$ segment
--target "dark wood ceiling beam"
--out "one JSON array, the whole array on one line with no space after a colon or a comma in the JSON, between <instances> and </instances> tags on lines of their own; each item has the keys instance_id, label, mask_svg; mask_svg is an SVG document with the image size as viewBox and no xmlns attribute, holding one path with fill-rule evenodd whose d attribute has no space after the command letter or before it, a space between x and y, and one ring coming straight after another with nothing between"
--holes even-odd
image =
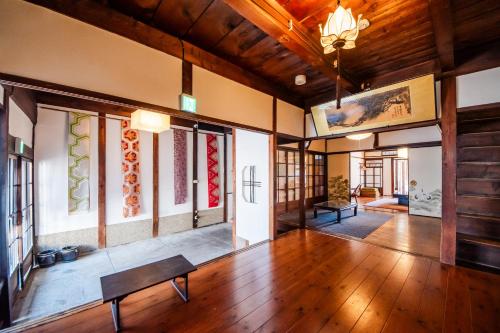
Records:
<instances>
[{"instance_id":1,"label":"dark wood ceiling beam","mask_svg":"<svg viewBox=\"0 0 500 333\"><path fill-rule=\"evenodd\" d=\"M319 70L333 80L336 80L337 69L333 67L332 61L327 58L323 53L323 49L320 44L319 40L310 35L309 31L289 13L274 0L223 0L230 6L241 15L251 22L270 36L295 53L315 68ZM342 71L342 85L344 89L350 92L356 92L359 88L358 82ZM289 31L288 23L291 19L293 22L293 29Z\"/></svg>"},{"instance_id":2,"label":"dark wood ceiling beam","mask_svg":"<svg viewBox=\"0 0 500 333\"><path fill-rule=\"evenodd\" d=\"M183 48L179 39L173 36L118 12L97 2L89 0L74 1L70 0L27 0L27 1L41 6L81 21L114 33L165 53L179 58L183 57ZM302 108L303 101L285 88L274 84L270 81L200 48L184 40L184 59L195 65L262 92L279 98Z\"/></svg>"},{"instance_id":3,"label":"dark wood ceiling beam","mask_svg":"<svg viewBox=\"0 0 500 333\"><path fill-rule=\"evenodd\" d=\"M453 19L451 9L451 0L429 0L429 8L431 16L436 47L442 71L452 70L455 66L454 53L454 44Z\"/></svg>"}]
</instances>

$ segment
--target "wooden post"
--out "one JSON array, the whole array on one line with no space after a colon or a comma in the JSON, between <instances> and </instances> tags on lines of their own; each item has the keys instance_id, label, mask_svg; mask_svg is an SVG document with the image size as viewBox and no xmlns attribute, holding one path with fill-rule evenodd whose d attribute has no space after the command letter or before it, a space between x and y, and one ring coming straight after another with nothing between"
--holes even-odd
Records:
<instances>
[{"instance_id":1,"label":"wooden post","mask_svg":"<svg viewBox=\"0 0 500 333\"><path fill-rule=\"evenodd\" d=\"M232 221L232 237L233 249L237 249L236 223L236 206L237 202L236 197L236 130L234 127L232 130L232 194L232 202L233 200L232 212L233 216Z\"/></svg>"},{"instance_id":2,"label":"wooden post","mask_svg":"<svg viewBox=\"0 0 500 333\"><path fill-rule=\"evenodd\" d=\"M192 170L193 178L192 190L193 196L193 205L192 209L193 213L192 212L193 220L193 228L198 228L198 221L199 217L198 210L198 128L196 123L193 129L193 172Z\"/></svg>"},{"instance_id":3,"label":"wooden post","mask_svg":"<svg viewBox=\"0 0 500 333\"><path fill-rule=\"evenodd\" d=\"M157 238L159 230L159 133L153 133L153 221L152 236Z\"/></svg>"},{"instance_id":4,"label":"wooden post","mask_svg":"<svg viewBox=\"0 0 500 333\"><path fill-rule=\"evenodd\" d=\"M227 135L226 130L224 130L223 145L224 156L223 159L224 166L223 175L223 207L223 220L224 222L228 222L228 197L227 170L228 165L227 162L227 152L228 154L227 145Z\"/></svg>"},{"instance_id":5,"label":"wooden post","mask_svg":"<svg viewBox=\"0 0 500 333\"><path fill-rule=\"evenodd\" d=\"M299 177L299 222L300 228L305 228L305 171L305 141L300 141L299 144L299 157L300 159L299 164L300 168Z\"/></svg>"},{"instance_id":6,"label":"wooden post","mask_svg":"<svg viewBox=\"0 0 500 333\"><path fill-rule=\"evenodd\" d=\"M98 248L106 248L106 122L105 113L99 113L98 126L98 159L99 163L98 174Z\"/></svg>"},{"instance_id":7,"label":"wooden post","mask_svg":"<svg viewBox=\"0 0 500 333\"><path fill-rule=\"evenodd\" d=\"M270 239L273 240L277 237L277 184L276 178L277 172L277 98L273 97L272 124L272 128L273 132L270 138L270 144L269 144L271 152L270 157L269 174L270 188L273 191L269 198L272 198L272 203L270 209L271 212L270 217Z\"/></svg>"},{"instance_id":8,"label":"wooden post","mask_svg":"<svg viewBox=\"0 0 500 333\"><path fill-rule=\"evenodd\" d=\"M8 106L10 91L11 88L4 86L4 96L0 110L0 217L0 227L2 231L0 234L0 281L2 281L0 291L0 318L7 326L10 325L11 303L9 297L9 276L8 249L8 245L7 232L3 232L7 229L7 221L6 217L8 213L7 200L8 174L8 131L9 113Z\"/></svg>"},{"instance_id":9,"label":"wooden post","mask_svg":"<svg viewBox=\"0 0 500 333\"><path fill-rule=\"evenodd\" d=\"M443 191L441 237L441 249L440 258L441 262L452 265L455 265L456 247L456 223L457 219L456 212L456 180L457 166L456 162L457 158L456 153L457 127L456 98L456 77L447 77L442 80L441 84L442 118L441 124L442 128L442 185Z\"/></svg>"}]
</instances>

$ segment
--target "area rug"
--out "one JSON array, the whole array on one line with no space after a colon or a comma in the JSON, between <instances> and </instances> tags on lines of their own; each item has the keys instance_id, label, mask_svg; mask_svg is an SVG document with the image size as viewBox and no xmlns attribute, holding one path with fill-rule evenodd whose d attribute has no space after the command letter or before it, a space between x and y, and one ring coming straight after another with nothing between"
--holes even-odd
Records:
<instances>
[{"instance_id":1,"label":"area rug","mask_svg":"<svg viewBox=\"0 0 500 333\"><path fill-rule=\"evenodd\" d=\"M364 204L366 205L363 206L378 208L390 209L395 210L407 212L408 210L408 206L398 204L398 199L396 198L382 198L377 200Z\"/></svg>"},{"instance_id":2,"label":"area rug","mask_svg":"<svg viewBox=\"0 0 500 333\"><path fill-rule=\"evenodd\" d=\"M363 239L394 217L392 215L380 213L373 213L358 211L357 216L346 217L341 219L341 223L331 224L326 225L323 223L318 223L317 229L323 232L334 234L342 234ZM329 212L321 212L318 217L323 222L334 222L336 219L336 215ZM310 223L308 220L308 227Z\"/></svg>"},{"instance_id":3,"label":"area rug","mask_svg":"<svg viewBox=\"0 0 500 333\"><path fill-rule=\"evenodd\" d=\"M89 211L90 204L90 190L89 185L90 163L90 115L81 113L69 112L68 117L69 130L68 133L68 213L71 215Z\"/></svg>"},{"instance_id":4,"label":"area rug","mask_svg":"<svg viewBox=\"0 0 500 333\"><path fill-rule=\"evenodd\" d=\"M140 175L139 148L139 132L130 128L130 120L121 120L121 140L122 162L123 188L123 216L124 218L136 216L140 214L140 200L141 196Z\"/></svg>"},{"instance_id":5,"label":"area rug","mask_svg":"<svg viewBox=\"0 0 500 333\"><path fill-rule=\"evenodd\" d=\"M182 204L186 202L187 198L187 131L179 129L173 129L174 145L174 182L175 204L176 205Z\"/></svg>"},{"instance_id":6,"label":"area rug","mask_svg":"<svg viewBox=\"0 0 500 333\"><path fill-rule=\"evenodd\" d=\"M207 160L208 182L208 208L218 207L219 203L219 186L218 155L217 136L213 134L206 134L207 148Z\"/></svg>"}]
</instances>

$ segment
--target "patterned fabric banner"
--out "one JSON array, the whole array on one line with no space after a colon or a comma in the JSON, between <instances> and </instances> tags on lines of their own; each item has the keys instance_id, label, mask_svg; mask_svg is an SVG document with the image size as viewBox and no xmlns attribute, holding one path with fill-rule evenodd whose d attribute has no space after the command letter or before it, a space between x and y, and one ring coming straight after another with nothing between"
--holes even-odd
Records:
<instances>
[{"instance_id":1,"label":"patterned fabric banner","mask_svg":"<svg viewBox=\"0 0 500 333\"><path fill-rule=\"evenodd\" d=\"M141 189L140 182L139 144L139 132L130 128L130 120L121 120L121 139L122 161L123 189L123 218L132 217L140 214Z\"/></svg>"},{"instance_id":2,"label":"patterned fabric banner","mask_svg":"<svg viewBox=\"0 0 500 333\"><path fill-rule=\"evenodd\" d=\"M218 148L217 139L216 135L212 134L206 134L207 146L207 158L208 180L208 204L209 208L216 207L219 205L219 187L218 154Z\"/></svg>"},{"instance_id":3,"label":"patterned fabric banner","mask_svg":"<svg viewBox=\"0 0 500 333\"><path fill-rule=\"evenodd\" d=\"M69 112L68 115L69 130L68 135L68 213L71 215L89 211L90 206L90 191L89 184L90 162L90 115L79 113Z\"/></svg>"},{"instance_id":4,"label":"patterned fabric banner","mask_svg":"<svg viewBox=\"0 0 500 333\"><path fill-rule=\"evenodd\" d=\"M176 205L185 203L187 199L187 132L183 130L177 129L173 129L174 143L174 177L175 199L175 203Z\"/></svg>"}]
</instances>

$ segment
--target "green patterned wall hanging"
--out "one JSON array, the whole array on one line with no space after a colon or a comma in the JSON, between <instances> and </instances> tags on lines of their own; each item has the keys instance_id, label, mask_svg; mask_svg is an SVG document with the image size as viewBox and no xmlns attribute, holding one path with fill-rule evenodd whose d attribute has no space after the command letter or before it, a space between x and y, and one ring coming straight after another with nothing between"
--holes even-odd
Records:
<instances>
[{"instance_id":1,"label":"green patterned wall hanging","mask_svg":"<svg viewBox=\"0 0 500 333\"><path fill-rule=\"evenodd\" d=\"M68 210L69 214L76 214L88 211L90 206L90 194L89 184L90 162L90 116L85 114L70 112L68 114L69 125L68 138Z\"/></svg>"}]
</instances>

